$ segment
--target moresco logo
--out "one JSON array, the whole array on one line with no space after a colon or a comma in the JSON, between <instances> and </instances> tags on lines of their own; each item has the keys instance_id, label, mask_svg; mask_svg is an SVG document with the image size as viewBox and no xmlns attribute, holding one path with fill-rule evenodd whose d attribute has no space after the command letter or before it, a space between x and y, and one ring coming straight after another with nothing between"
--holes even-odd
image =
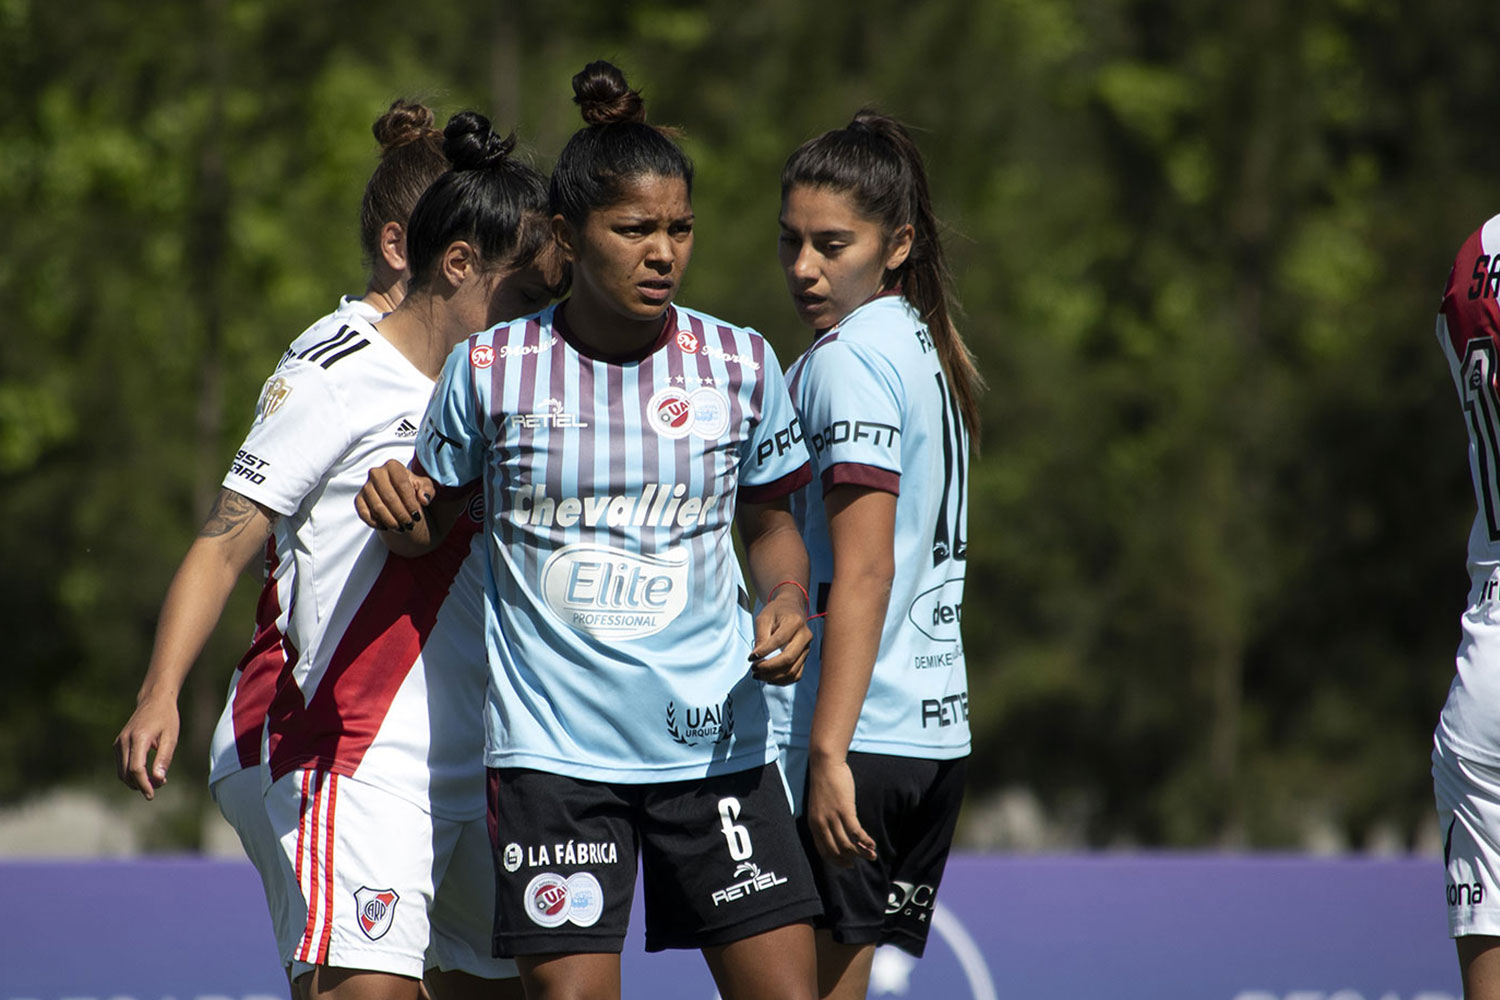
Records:
<instances>
[{"instance_id":1,"label":"moresco logo","mask_svg":"<svg viewBox=\"0 0 1500 1000\"><path fill-rule=\"evenodd\" d=\"M695 334L688 330L679 330L676 336L676 342L679 348L685 353L692 354L696 354L699 349L699 341Z\"/></svg>"},{"instance_id":2,"label":"moresco logo","mask_svg":"<svg viewBox=\"0 0 1500 1000\"><path fill-rule=\"evenodd\" d=\"M689 557L685 548L670 549L658 555L632 553L600 545L581 543L562 547L548 559L541 572L541 590L548 610L575 630L602 639L630 639L652 635L665 629L686 607Z\"/></svg>"},{"instance_id":3,"label":"moresco logo","mask_svg":"<svg viewBox=\"0 0 1500 1000\"><path fill-rule=\"evenodd\" d=\"M488 369L493 365L495 358L495 353L492 346L485 344L476 344L470 349L470 360L472 367L480 369Z\"/></svg>"}]
</instances>

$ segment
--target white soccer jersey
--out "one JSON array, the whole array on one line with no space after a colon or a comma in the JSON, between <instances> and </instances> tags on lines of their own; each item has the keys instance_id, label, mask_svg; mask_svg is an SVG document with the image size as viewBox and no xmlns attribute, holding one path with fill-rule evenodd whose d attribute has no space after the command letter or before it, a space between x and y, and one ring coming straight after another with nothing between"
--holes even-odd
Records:
<instances>
[{"instance_id":1,"label":"white soccer jersey","mask_svg":"<svg viewBox=\"0 0 1500 1000\"><path fill-rule=\"evenodd\" d=\"M262 592L257 605L255 626L250 646L230 678L227 700L211 739L209 781L211 785L241 769L256 767L261 763L265 716L283 666L296 654L286 646L287 616L291 586L290 563L280 560L274 537L267 545ZM319 320L303 334L354 318L373 324L384 314L357 297L343 296L334 312Z\"/></svg>"},{"instance_id":2,"label":"white soccer jersey","mask_svg":"<svg viewBox=\"0 0 1500 1000\"><path fill-rule=\"evenodd\" d=\"M417 457L424 470L447 486L484 482L490 544L486 633L492 673L487 719L487 763L495 767L523 767L592 780L633 783L674 781L759 766L775 758L762 684L749 676L753 623L730 533L737 501L762 502L788 494L810 476L806 453L775 354L759 334L680 307L670 310L660 339L635 360L597 360L566 329L564 304L476 335L450 355L417 441Z\"/></svg>"},{"instance_id":3,"label":"white soccer jersey","mask_svg":"<svg viewBox=\"0 0 1500 1000\"><path fill-rule=\"evenodd\" d=\"M1437 322L1437 338L1448 361L1469 431L1469 461L1478 509L1469 537L1468 564L1471 582L1455 676L1438 725L1437 739L1461 756L1500 765L1500 459L1500 386L1497 382L1497 352L1500 348L1500 216L1493 217L1469 238L1459 251L1448 281Z\"/></svg>"},{"instance_id":4,"label":"white soccer jersey","mask_svg":"<svg viewBox=\"0 0 1500 1000\"><path fill-rule=\"evenodd\" d=\"M354 500L370 469L390 459L407 460L433 384L362 317L336 312L295 340L261 393L256 420L222 485L280 514L274 530L271 580L262 599L262 623L244 673L262 681L272 665L279 668L265 708L267 761L272 781L298 768L326 770L376 785L449 819L468 819L484 814L481 706L486 678L481 639L483 545L476 537L483 516L477 498L442 546L420 559L395 558L356 514ZM238 689L229 714L238 724L244 761L262 693L251 710L240 703L247 691Z\"/></svg>"},{"instance_id":5,"label":"white soccer jersey","mask_svg":"<svg viewBox=\"0 0 1500 1000\"><path fill-rule=\"evenodd\" d=\"M871 682L850 747L853 751L934 759L955 758L969 753L968 688L960 627L966 559L968 433L926 327L904 298L892 293L867 302L822 336L793 365L787 376L818 478L794 497L793 505L811 560L811 591L816 612L825 611L834 563L822 494L836 485L849 483L895 493L894 562L896 569ZM768 688L778 740L799 749L807 746L820 670L821 624L800 682L787 688Z\"/></svg>"}]
</instances>

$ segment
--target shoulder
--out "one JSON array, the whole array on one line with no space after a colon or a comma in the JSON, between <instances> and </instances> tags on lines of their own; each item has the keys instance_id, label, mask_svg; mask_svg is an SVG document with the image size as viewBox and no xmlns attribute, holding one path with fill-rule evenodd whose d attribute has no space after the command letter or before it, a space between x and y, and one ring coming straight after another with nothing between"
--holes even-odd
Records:
<instances>
[{"instance_id":1,"label":"shoulder","mask_svg":"<svg viewBox=\"0 0 1500 1000\"><path fill-rule=\"evenodd\" d=\"M842 342L859 345L869 349L887 352L921 351L928 338L926 325L905 298L896 294L887 294L876 298L857 308L829 333Z\"/></svg>"},{"instance_id":2,"label":"shoulder","mask_svg":"<svg viewBox=\"0 0 1500 1000\"><path fill-rule=\"evenodd\" d=\"M764 336L752 328L735 324L696 309L674 305L674 312L677 328L675 345L686 353L702 353L711 358L730 364L737 364L757 373L773 367L778 373L780 369L774 350Z\"/></svg>"},{"instance_id":3,"label":"shoulder","mask_svg":"<svg viewBox=\"0 0 1500 1000\"><path fill-rule=\"evenodd\" d=\"M349 359L364 355L360 360L365 362L371 355L370 348L376 336L370 322L351 310L339 309L316 322L291 342L278 367L278 374L295 367L317 368L330 373L336 366L343 365L344 370L351 366L344 363Z\"/></svg>"},{"instance_id":4,"label":"shoulder","mask_svg":"<svg viewBox=\"0 0 1500 1000\"><path fill-rule=\"evenodd\" d=\"M552 324L555 306L550 306L540 312L500 323L488 329L474 333L457 344L450 355L450 365L461 364L475 371L482 371L513 360L546 354L562 342Z\"/></svg>"},{"instance_id":5,"label":"shoulder","mask_svg":"<svg viewBox=\"0 0 1500 1000\"><path fill-rule=\"evenodd\" d=\"M1465 341L1481 336L1500 337L1500 214L1491 218L1469 236L1458 250L1444 292L1440 310L1456 349Z\"/></svg>"}]
</instances>

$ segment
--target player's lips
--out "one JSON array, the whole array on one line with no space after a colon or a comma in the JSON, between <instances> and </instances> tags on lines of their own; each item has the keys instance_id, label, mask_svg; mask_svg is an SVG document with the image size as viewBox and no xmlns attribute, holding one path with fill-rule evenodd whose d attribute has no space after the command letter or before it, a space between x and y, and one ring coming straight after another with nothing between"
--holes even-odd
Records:
<instances>
[{"instance_id":1,"label":"player's lips","mask_svg":"<svg viewBox=\"0 0 1500 1000\"><path fill-rule=\"evenodd\" d=\"M667 302L671 297L675 288L675 282L667 279L649 279L636 283L639 294L647 301L659 304Z\"/></svg>"},{"instance_id":2,"label":"player's lips","mask_svg":"<svg viewBox=\"0 0 1500 1000\"><path fill-rule=\"evenodd\" d=\"M799 309L806 312L814 312L823 307L827 301L826 297L807 293L797 293L793 297L796 304Z\"/></svg>"}]
</instances>

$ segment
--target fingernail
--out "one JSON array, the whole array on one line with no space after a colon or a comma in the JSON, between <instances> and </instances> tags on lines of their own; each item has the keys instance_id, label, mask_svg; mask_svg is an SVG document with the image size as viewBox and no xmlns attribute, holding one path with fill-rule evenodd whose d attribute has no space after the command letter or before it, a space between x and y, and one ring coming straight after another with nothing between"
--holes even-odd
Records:
<instances>
[{"instance_id":1,"label":"fingernail","mask_svg":"<svg viewBox=\"0 0 1500 1000\"><path fill-rule=\"evenodd\" d=\"M422 500L424 504L429 504L432 502L433 498L432 494L424 492L422 495Z\"/></svg>"},{"instance_id":2,"label":"fingernail","mask_svg":"<svg viewBox=\"0 0 1500 1000\"><path fill-rule=\"evenodd\" d=\"M421 520L421 515L420 511L412 512L412 519L413 523L420 522Z\"/></svg>"}]
</instances>

